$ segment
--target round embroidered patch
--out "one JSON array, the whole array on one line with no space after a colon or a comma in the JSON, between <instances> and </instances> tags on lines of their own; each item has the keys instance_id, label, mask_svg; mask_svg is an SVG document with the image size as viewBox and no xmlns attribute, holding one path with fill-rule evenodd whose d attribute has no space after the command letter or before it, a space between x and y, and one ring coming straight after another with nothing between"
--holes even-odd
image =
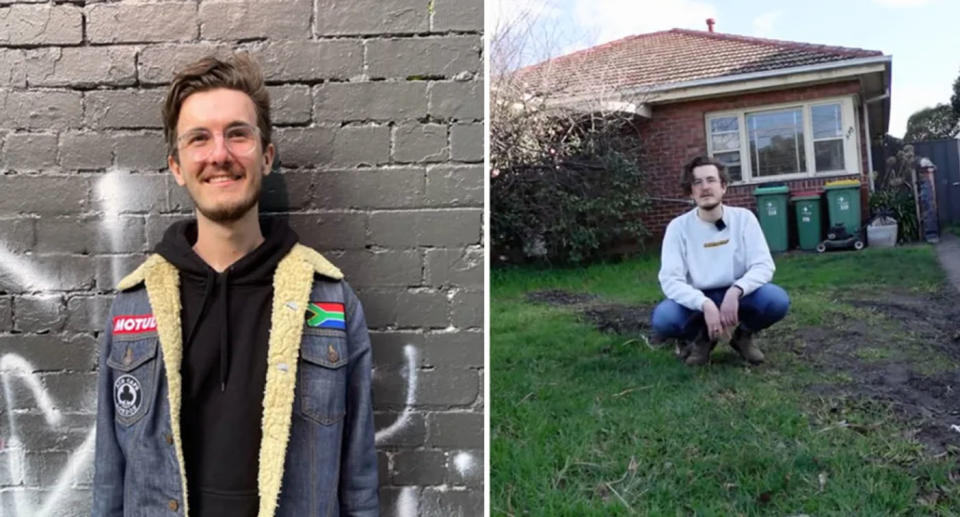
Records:
<instances>
[{"instance_id":1,"label":"round embroidered patch","mask_svg":"<svg viewBox=\"0 0 960 517\"><path fill-rule=\"evenodd\" d=\"M131 417L137 414L142 405L142 389L139 380L132 376L124 374L115 380L114 387L114 397L116 412L123 417Z\"/></svg>"}]
</instances>

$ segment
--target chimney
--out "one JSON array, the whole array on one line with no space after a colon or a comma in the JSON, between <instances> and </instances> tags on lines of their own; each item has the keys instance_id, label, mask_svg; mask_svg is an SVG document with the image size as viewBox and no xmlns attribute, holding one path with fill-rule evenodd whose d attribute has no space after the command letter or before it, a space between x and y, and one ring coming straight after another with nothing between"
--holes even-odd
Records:
<instances>
[{"instance_id":1,"label":"chimney","mask_svg":"<svg viewBox=\"0 0 960 517\"><path fill-rule=\"evenodd\" d=\"M708 28L709 33L713 33L714 31L713 27L716 22L713 18L707 18L706 21Z\"/></svg>"}]
</instances>

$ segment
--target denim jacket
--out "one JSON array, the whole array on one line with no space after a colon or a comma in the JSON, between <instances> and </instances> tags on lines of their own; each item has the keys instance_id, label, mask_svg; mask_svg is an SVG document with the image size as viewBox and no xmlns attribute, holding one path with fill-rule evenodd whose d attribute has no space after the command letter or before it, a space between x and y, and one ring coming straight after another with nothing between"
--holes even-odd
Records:
<instances>
[{"instance_id":1,"label":"denim jacket","mask_svg":"<svg viewBox=\"0 0 960 517\"><path fill-rule=\"evenodd\" d=\"M258 473L259 517L316 516L378 516L377 471L371 396L371 348L361 305L338 269L313 250L298 244L280 262L275 273ZM154 255L120 283L99 355L99 368L93 516L118 516L188 515L180 425L182 345L178 270L159 255ZM311 302L342 309L344 323L321 324L305 316Z\"/></svg>"}]
</instances>

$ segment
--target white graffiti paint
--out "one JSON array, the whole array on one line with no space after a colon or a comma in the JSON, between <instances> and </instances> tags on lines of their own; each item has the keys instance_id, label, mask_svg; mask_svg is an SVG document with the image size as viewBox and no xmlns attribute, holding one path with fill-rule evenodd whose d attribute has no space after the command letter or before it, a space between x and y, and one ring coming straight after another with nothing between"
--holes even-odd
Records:
<instances>
[{"instance_id":1,"label":"white graffiti paint","mask_svg":"<svg viewBox=\"0 0 960 517\"><path fill-rule=\"evenodd\" d=\"M0 265L7 273L16 284L20 288L26 291L51 291L56 289L52 279L56 279L56 275L43 274L22 255L16 254L7 249L3 243L0 243Z\"/></svg>"},{"instance_id":2,"label":"white graffiti paint","mask_svg":"<svg viewBox=\"0 0 960 517\"><path fill-rule=\"evenodd\" d=\"M418 495L415 487L404 487L401 491L396 506L396 517L416 517L418 514L418 508L419 504Z\"/></svg>"},{"instance_id":3,"label":"white graffiti paint","mask_svg":"<svg viewBox=\"0 0 960 517\"><path fill-rule=\"evenodd\" d=\"M416 348L411 345L404 346L404 354L407 360L406 372L407 376L407 391L404 409L395 421L387 427L376 432L375 441L379 443L392 437L405 428L410 422L416 398L417 382L417 360L418 354Z\"/></svg>"},{"instance_id":4,"label":"white graffiti paint","mask_svg":"<svg viewBox=\"0 0 960 517\"><path fill-rule=\"evenodd\" d=\"M460 452L454 456L453 462L454 466L461 477L465 477L471 474L476 467L476 461L472 454L465 452Z\"/></svg>"},{"instance_id":5,"label":"white graffiti paint","mask_svg":"<svg viewBox=\"0 0 960 517\"><path fill-rule=\"evenodd\" d=\"M95 185L95 197L99 202L103 211L103 217L101 221L102 228L109 237L112 250L118 250L121 246L121 238L122 226L120 218L121 210L121 201L125 196L127 190L124 186L124 181L131 175L126 171L115 169L109 169ZM111 271L112 285L116 285L121 279L124 272L120 270L122 265L120 257L114 255L111 260Z\"/></svg>"},{"instance_id":6,"label":"white graffiti paint","mask_svg":"<svg viewBox=\"0 0 960 517\"><path fill-rule=\"evenodd\" d=\"M56 407L53 400L43 387L35 368L24 358L15 354L7 354L0 358L0 377L4 390L5 410L8 415L10 437L6 441L3 448L7 461L8 472L11 480L23 482L26 463L26 452L17 425L13 382L18 380L25 384L49 426L58 427L63 421L62 413ZM56 482L46 494L46 498L40 508L32 508L25 497L23 490L12 490L15 516L28 516L45 517L49 515L63 515L70 511L60 505L67 503L66 494L75 484L84 468L92 461L95 437L95 428L91 428L82 444L70 455L66 465L59 475Z\"/></svg>"}]
</instances>

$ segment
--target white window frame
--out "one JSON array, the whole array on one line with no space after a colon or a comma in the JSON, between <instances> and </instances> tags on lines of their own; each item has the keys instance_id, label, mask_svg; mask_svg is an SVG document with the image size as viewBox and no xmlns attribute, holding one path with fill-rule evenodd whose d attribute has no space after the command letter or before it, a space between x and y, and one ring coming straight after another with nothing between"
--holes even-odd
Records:
<instances>
[{"instance_id":1,"label":"white window frame","mask_svg":"<svg viewBox=\"0 0 960 517\"><path fill-rule=\"evenodd\" d=\"M711 120L719 118L737 117L740 136L740 154L741 180L730 182L734 185L745 185L775 181L785 181L802 179L857 175L861 175L860 136L860 130L854 107L854 98L850 96L817 99L809 101L753 106L748 108L705 113L704 121L708 154L712 158L714 154L711 130ZM758 112L782 110L801 107L803 121L805 172L765 176L754 176L749 151L749 145L746 118L747 114ZM841 124L843 134L844 170L815 171L815 161L812 116L812 106L840 104Z\"/></svg>"}]
</instances>

